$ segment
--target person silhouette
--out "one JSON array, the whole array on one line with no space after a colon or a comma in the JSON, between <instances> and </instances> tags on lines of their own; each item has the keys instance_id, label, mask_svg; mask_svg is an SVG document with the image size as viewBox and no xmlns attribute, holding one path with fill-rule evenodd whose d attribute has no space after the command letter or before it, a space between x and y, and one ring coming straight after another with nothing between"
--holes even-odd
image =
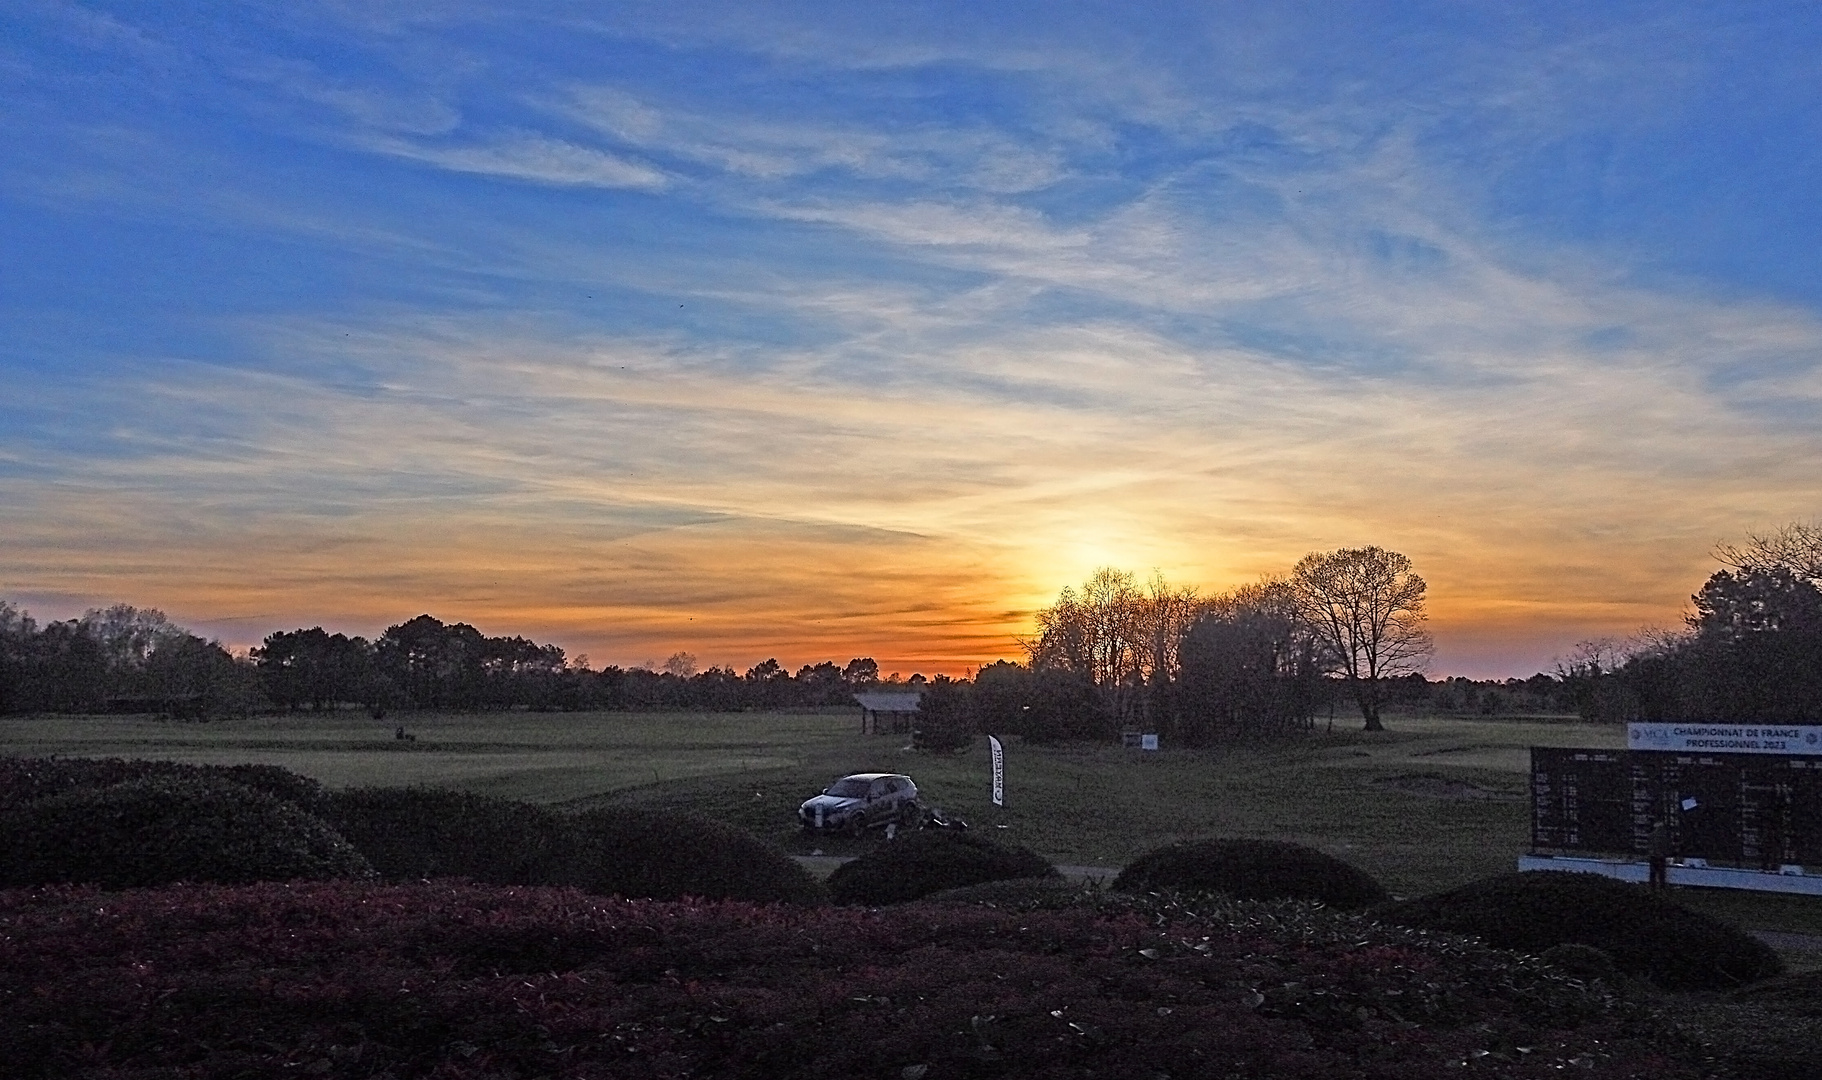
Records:
<instances>
[{"instance_id":1,"label":"person silhouette","mask_svg":"<svg viewBox=\"0 0 1822 1080\"><path fill-rule=\"evenodd\" d=\"M1649 866L1648 887L1654 890L1661 890L1667 888L1667 868L1672 849L1671 834L1667 823L1660 819L1652 829L1648 844L1648 862Z\"/></svg>"}]
</instances>

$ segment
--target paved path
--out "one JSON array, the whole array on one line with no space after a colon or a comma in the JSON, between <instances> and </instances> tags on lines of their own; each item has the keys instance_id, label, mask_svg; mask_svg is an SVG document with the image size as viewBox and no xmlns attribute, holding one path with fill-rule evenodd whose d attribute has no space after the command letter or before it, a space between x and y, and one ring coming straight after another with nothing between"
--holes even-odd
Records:
<instances>
[{"instance_id":1,"label":"paved path","mask_svg":"<svg viewBox=\"0 0 1822 1080\"><path fill-rule=\"evenodd\" d=\"M1089 881L1110 882L1119 872L1119 868L1069 865L1057 865L1056 869L1066 878L1072 881ZM852 860L852 856L806 855L791 856L819 877L826 878L840 865Z\"/></svg>"},{"instance_id":2,"label":"paved path","mask_svg":"<svg viewBox=\"0 0 1822 1080\"><path fill-rule=\"evenodd\" d=\"M1804 961L1822 961L1822 937L1799 933L1759 930L1751 931L1752 935L1781 953L1792 954L1799 954Z\"/></svg>"}]
</instances>

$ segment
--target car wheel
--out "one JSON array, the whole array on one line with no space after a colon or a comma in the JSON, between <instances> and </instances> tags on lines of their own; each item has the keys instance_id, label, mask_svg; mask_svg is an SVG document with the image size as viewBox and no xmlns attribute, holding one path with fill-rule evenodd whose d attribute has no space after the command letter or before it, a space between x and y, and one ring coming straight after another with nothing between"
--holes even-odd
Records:
<instances>
[{"instance_id":1,"label":"car wheel","mask_svg":"<svg viewBox=\"0 0 1822 1080\"><path fill-rule=\"evenodd\" d=\"M848 831L853 835L858 837L864 834L868 826L865 813L857 812L851 816L846 824Z\"/></svg>"},{"instance_id":2,"label":"car wheel","mask_svg":"<svg viewBox=\"0 0 1822 1080\"><path fill-rule=\"evenodd\" d=\"M916 829L923 823L923 807L915 802L908 802L900 808L898 819L901 828L908 829Z\"/></svg>"}]
</instances>

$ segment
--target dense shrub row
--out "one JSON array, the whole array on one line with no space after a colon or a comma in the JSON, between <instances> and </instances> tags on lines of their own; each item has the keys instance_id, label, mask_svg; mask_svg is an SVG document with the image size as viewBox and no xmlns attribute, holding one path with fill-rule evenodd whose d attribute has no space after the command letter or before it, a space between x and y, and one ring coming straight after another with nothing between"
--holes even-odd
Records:
<instances>
[{"instance_id":1,"label":"dense shrub row","mask_svg":"<svg viewBox=\"0 0 1822 1080\"><path fill-rule=\"evenodd\" d=\"M196 766L165 762L0 758L0 887L84 882L124 888L182 881L228 883L369 876L399 881L448 876L506 885L571 885L604 894L670 899L691 896L766 902L825 903L825 887L798 863L739 829L692 815L612 807L571 816L521 802L441 789L361 789L330 794L313 781L273 766Z\"/></svg>"},{"instance_id":2,"label":"dense shrub row","mask_svg":"<svg viewBox=\"0 0 1822 1080\"><path fill-rule=\"evenodd\" d=\"M605 807L583 813L572 820L579 850L574 878L560 883L574 884L598 894L671 899L691 896L739 901L814 904L826 902L828 893L821 881L793 859L741 829L698 816L620 807Z\"/></svg>"},{"instance_id":3,"label":"dense shrub row","mask_svg":"<svg viewBox=\"0 0 1822 1080\"><path fill-rule=\"evenodd\" d=\"M1498 947L1537 953L1569 943L1602 950L1620 970L1670 990L1724 990L1779 974L1783 968L1775 952L1753 936L1642 887L1591 874L1557 873L1520 873L1482 880L1448 891L1381 907L1374 916L1398 924L1476 936Z\"/></svg>"},{"instance_id":4,"label":"dense shrub row","mask_svg":"<svg viewBox=\"0 0 1822 1080\"><path fill-rule=\"evenodd\" d=\"M912 900L945 890L1009 879L1060 878L1052 864L1025 848L1003 846L973 834L943 830L909 833L837 868L827 881L830 893L837 902L847 904L893 904Z\"/></svg>"},{"instance_id":5,"label":"dense shrub row","mask_svg":"<svg viewBox=\"0 0 1822 1080\"><path fill-rule=\"evenodd\" d=\"M1245 899L1313 899L1343 909L1359 909L1390 899L1383 887L1368 874L1341 860L1310 848L1285 842L1247 839L1208 839L1175 844L1150 852L1131 862L1115 879L1111 887L1123 891L1171 890L1218 892Z\"/></svg>"},{"instance_id":6,"label":"dense shrub row","mask_svg":"<svg viewBox=\"0 0 1822 1080\"><path fill-rule=\"evenodd\" d=\"M154 776L98 788L78 788L0 811L0 887L70 882L92 883L114 888L153 886L178 881L238 884L259 881L370 877L372 869L358 851L323 821L270 794L211 776Z\"/></svg>"},{"instance_id":7,"label":"dense shrub row","mask_svg":"<svg viewBox=\"0 0 1822 1080\"><path fill-rule=\"evenodd\" d=\"M1688 1049L1611 999L1525 957L1299 905L1125 897L1129 910L1006 911L952 904L863 909L605 900L572 890L503 888L442 882L387 887L349 883L171 888L110 895L82 889L0 893L0 1061L20 1080L93 1076L205 1080L294 1074L335 1078L683 1077L1212 1077L1399 1080L1578 1075L1693 1080L1700 1072L1673 1059Z\"/></svg>"},{"instance_id":8,"label":"dense shrub row","mask_svg":"<svg viewBox=\"0 0 1822 1080\"><path fill-rule=\"evenodd\" d=\"M68 758L0 757L0 809L21 805L78 788L95 788L149 778L220 778L264 792L320 817L328 808L330 795L319 782L278 766L253 764L222 765L199 765L157 760L109 758Z\"/></svg>"},{"instance_id":9,"label":"dense shrub row","mask_svg":"<svg viewBox=\"0 0 1822 1080\"><path fill-rule=\"evenodd\" d=\"M663 899L689 896L758 902L822 903L828 898L823 885L797 862L743 830L696 815L611 806L569 816L521 802L436 788L355 789L332 796L331 822L370 858L382 878L398 882L436 877L461 877L490 884L575 886L598 894Z\"/></svg>"},{"instance_id":10,"label":"dense shrub row","mask_svg":"<svg viewBox=\"0 0 1822 1080\"><path fill-rule=\"evenodd\" d=\"M561 816L545 808L523 802L457 791L415 787L354 789L331 794L325 818L362 852L382 878L396 882L438 877L461 877L490 884L551 884L559 881L572 854Z\"/></svg>"}]
</instances>

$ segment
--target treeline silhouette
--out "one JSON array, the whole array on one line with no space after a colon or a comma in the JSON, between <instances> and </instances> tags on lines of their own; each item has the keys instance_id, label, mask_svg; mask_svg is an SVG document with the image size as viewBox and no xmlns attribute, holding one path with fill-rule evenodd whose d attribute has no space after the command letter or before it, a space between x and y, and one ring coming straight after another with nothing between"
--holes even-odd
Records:
<instances>
[{"instance_id":1,"label":"treeline silhouette","mask_svg":"<svg viewBox=\"0 0 1822 1080\"><path fill-rule=\"evenodd\" d=\"M465 623L447 623L426 614L391 627L373 641L314 628L272 633L244 659L175 625L161 612L122 604L42 626L14 605L0 600L0 712L155 713L190 718L242 715L260 711L330 710L354 706L380 713L394 709L489 710L733 710L795 708L850 704L856 688L897 685L895 675L883 681L872 658L806 665L793 675L771 658L742 673L721 666L699 671L680 653L664 671L612 666L597 671L569 660L562 648L517 637L490 637ZM916 674L901 686L918 689L926 680Z\"/></svg>"},{"instance_id":2,"label":"treeline silhouette","mask_svg":"<svg viewBox=\"0 0 1822 1080\"><path fill-rule=\"evenodd\" d=\"M1721 545L1714 554L1728 568L1715 572L1691 598L1693 610L1680 630L1647 632L1630 641L1597 640L1582 643L1558 669L1582 716L1600 721L1680 721L1822 723L1822 526L1793 523L1766 535L1752 535L1745 545Z\"/></svg>"},{"instance_id":3,"label":"treeline silhouette","mask_svg":"<svg viewBox=\"0 0 1822 1080\"><path fill-rule=\"evenodd\" d=\"M730 711L852 705L854 692L875 689L921 691L933 739L946 722L1043 741L1110 737L1127 721L1148 719L1119 711L1122 698L1064 662L993 663L966 679L882 676L873 658L805 665L793 674L771 658L741 673L724 666L695 671L692 657L677 653L662 670L611 666L594 671L559 648L517 636L489 637L470 625L423 615L389 628L374 641L313 628L273 633L243 658L174 624L161 612L122 604L42 626L14 605L0 601L0 712L149 713L194 719L271 711L329 711L343 709ZM1560 712L1574 707L1566 683L1544 674L1522 681L1428 680L1415 673L1388 682L1385 701L1398 710L1498 714ZM1305 686L1302 723L1343 699L1329 680ZM1180 691L1193 704L1207 672L1199 668L1194 641ZM1197 624L1219 656L1221 616ZM1231 719L1229 736L1265 728L1242 716ZM1171 738L1187 738L1190 725L1181 721L1164 729Z\"/></svg>"},{"instance_id":4,"label":"treeline silhouette","mask_svg":"<svg viewBox=\"0 0 1822 1080\"><path fill-rule=\"evenodd\" d=\"M151 713L200 718L273 710L669 710L722 711L852 705L854 692L892 686L920 691L919 738L928 747L961 746L982 731L1048 741L1112 738L1131 731L1155 732L1179 745L1296 734L1355 711L1373 729L1382 710L1480 715L1579 714L1589 720L1822 721L1822 529L1796 525L1716 553L1726 565L1697 591L1686 627L1625 642L1585 642L1552 673L1507 680L1427 679L1420 670L1430 648L1422 611L1423 583L1403 556L1374 547L1308 555L1290 574L1206 598L1155 577L1142 588L1129 573L1105 568L1040 612L1023 663L996 661L965 679L883 679L872 658L805 665L794 673L769 659L741 673L722 666L697 672L693 658L679 652L659 670L611 666L597 671L557 647L422 615L389 628L373 641L312 628L274 633L243 659L172 624L160 612L119 605L41 626L17 607L0 601L0 712Z\"/></svg>"}]
</instances>

